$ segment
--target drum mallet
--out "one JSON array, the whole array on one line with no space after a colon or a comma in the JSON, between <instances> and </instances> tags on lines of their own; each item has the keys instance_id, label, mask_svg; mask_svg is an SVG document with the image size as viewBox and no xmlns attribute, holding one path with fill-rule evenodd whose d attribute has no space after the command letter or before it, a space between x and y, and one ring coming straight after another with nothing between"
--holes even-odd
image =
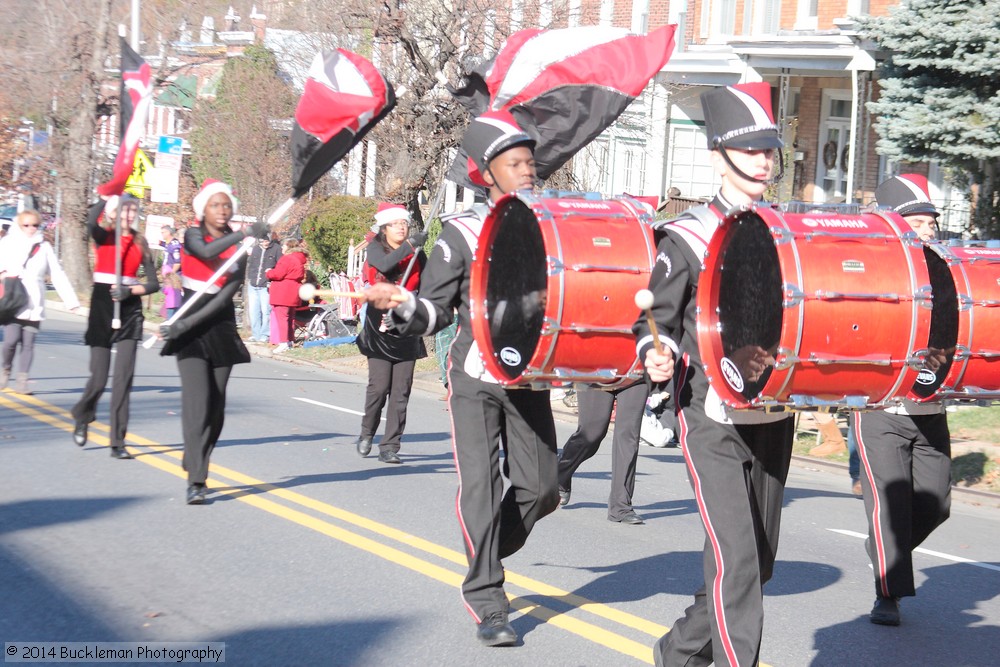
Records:
<instances>
[{"instance_id":1,"label":"drum mallet","mask_svg":"<svg viewBox=\"0 0 1000 667\"><path fill-rule=\"evenodd\" d=\"M344 297L349 298L366 299L365 292L359 292L328 290L323 290L317 289L313 284L303 284L299 289L298 293L300 298L305 301L310 301L314 298L318 297L325 298L337 298ZM391 301L399 303L406 301L407 297L402 294L390 296Z\"/></svg>"},{"instance_id":2,"label":"drum mallet","mask_svg":"<svg viewBox=\"0 0 1000 667\"><path fill-rule=\"evenodd\" d=\"M659 336L656 324L651 311L654 301L654 295L649 289L641 289L635 293L634 301L636 306L645 313L648 326L653 339L653 344L657 354L663 355L664 351Z\"/></svg>"}]
</instances>

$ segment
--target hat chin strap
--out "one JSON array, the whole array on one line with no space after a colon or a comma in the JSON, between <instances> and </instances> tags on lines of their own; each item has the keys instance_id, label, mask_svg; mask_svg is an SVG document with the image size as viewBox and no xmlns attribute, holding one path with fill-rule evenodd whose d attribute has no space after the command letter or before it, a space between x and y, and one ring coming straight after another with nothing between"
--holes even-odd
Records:
<instances>
[{"instance_id":1,"label":"hat chin strap","mask_svg":"<svg viewBox=\"0 0 1000 667\"><path fill-rule=\"evenodd\" d=\"M486 172L490 174L490 175L493 180L493 185L491 186L488 185L487 188L496 187L500 192L503 196L508 193L499 185L499 182L489 166L487 164L486 168Z\"/></svg>"},{"instance_id":2,"label":"hat chin strap","mask_svg":"<svg viewBox=\"0 0 1000 667\"><path fill-rule=\"evenodd\" d=\"M714 143L714 147L719 151L727 165L739 176L743 179L755 183L771 185L778 182L782 179L785 170L784 155L782 149L774 149L778 156L778 170L768 179L760 179L750 176L737 167L729 157L725 146L717 140Z\"/></svg>"}]
</instances>

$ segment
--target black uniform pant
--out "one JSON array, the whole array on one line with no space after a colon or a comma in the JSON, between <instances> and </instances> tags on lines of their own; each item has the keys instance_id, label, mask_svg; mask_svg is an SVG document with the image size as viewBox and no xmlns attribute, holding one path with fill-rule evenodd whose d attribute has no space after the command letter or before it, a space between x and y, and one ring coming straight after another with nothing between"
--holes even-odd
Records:
<instances>
[{"instance_id":1,"label":"black uniform pant","mask_svg":"<svg viewBox=\"0 0 1000 667\"><path fill-rule=\"evenodd\" d=\"M508 604L503 588L504 574L501 559L518 551L524 544L535 523L558 507L556 437L548 391L507 390L496 384L479 381L453 368L450 373L450 409L453 425L453 445L459 484L457 499L458 517L469 566L462 588L464 604L478 623L492 612L508 610ZM505 449L503 469L511 484L505 493L500 461L501 438Z\"/></svg>"},{"instance_id":2,"label":"black uniform pant","mask_svg":"<svg viewBox=\"0 0 1000 667\"><path fill-rule=\"evenodd\" d=\"M612 412L616 401L618 406L613 437L611 489L608 502L608 519L619 520L632 509L639 444L639 435L648 389L646 382L637 382L627 387L611 391L598 389L588 386L582 387L577 391L579 420L577 429L566 442L560 454L558 465L558 482L562 489L571 490L572 476L582 463L592 457L598 450L609 429Z\"/></svg>"},{"instance_id":3,"label":"black uniform pant","mask_svg":"<svg viewBox=\"0 0 1000 667\"><path fill-rule=\"evenodd\" d=\"M231 366L212 367L209 361L194 356L178 360L182 392L182 429L184 441L183 468L188 474L188 484L205 483L208 473L210 456L220 436L224 424L227 383L232 370Z\"/></svg>"},{"instance_id":4,"label":"black uniform pant","mask_svg":"<svg viewBox=\"0 0 1000 667\"><path fill-rule=\"evenodd\" d=\"M130 395L133 383L138 340L126 339L115 343L116 355L111 393L110 418L110 433L112 446L123 447L127 430L129 417ZM89 424L96 419L96 406L105 389L110 368L112 351L110 347L90 347L90 376L82 395L71 411L76 422Z\"/></svg>"},{"instance_id":5,"label":"black uniform pant","mask_svg":"<svg viewBox=\"0 0 1000 667\"><path fill-rule=\"evenodd\" d=\"M794 431L793 418L763 424L745 425L722 424L707 417L700 402L685 408L680 415L681 443L699 512L706 532L703 562L705 584L695 595L695 601L653 649L656 665L678 667L757 665L763 625L763 585L770 579L777 550L784 485L789 467Z\"/></svg>"},{"instance_id":6,"label":"black uniform pant","mask_svg":"<svg viewBox=\"0 0 1000 667\"><path fill-rule=\"evenodd\" d=\"M885 597L915 596L912 560L912 550L918 546L949 516L951 480L950 435L946 413L910 416L875 411L855 414L855 426L862 468L861 481L869 532L868 549L875 576L876 594Z\"/></svg>"},{"instance_id":7,"label":"black uniform pant","mask_svg":"<svg viewBox=\"0 0 1000 667\"><path fill-rule=\"evenodd\" d=\"M373 437L377 431L382 411L388 401L385 432L379 444L380 451L399 452L400 442L406 424L407 408L413 380L415 361L405 361L395 362L368 357L368 382L366 394L365 413L362 419L361 436Z\"/></svg>"}]
</instances>

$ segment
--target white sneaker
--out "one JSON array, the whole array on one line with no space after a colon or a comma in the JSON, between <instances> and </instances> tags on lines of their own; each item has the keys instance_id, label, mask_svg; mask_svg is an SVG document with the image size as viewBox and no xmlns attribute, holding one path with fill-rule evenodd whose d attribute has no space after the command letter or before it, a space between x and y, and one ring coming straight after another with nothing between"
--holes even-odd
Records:
<instances>
[{"instance_id":1,"label":"white sneaker","mask_svg":"<svg viewBox=\"0 0 1000 667\"><path fill-rule=\"evenodd\" d=\"M288 343L281 343L272 350L273 355L274 354L286 352L289 348Z\"/></svg>"}]
</instances>

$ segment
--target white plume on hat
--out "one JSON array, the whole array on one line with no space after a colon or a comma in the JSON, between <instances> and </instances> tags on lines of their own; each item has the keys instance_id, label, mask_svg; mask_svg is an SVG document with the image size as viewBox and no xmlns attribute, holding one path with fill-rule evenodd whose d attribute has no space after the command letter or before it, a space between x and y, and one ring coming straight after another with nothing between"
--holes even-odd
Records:
<instances>
[{"instance_id":1,"label":"white plume on hat","mask_svg":"<svg viewBox=\"0 0 1000 667\"><path fill-rule=\"evenodd\" d=\"M229 185L218 180L214 179L206 179L202 184L201 188L194 198L192 204L195 215L199 221L204 219L205 208L210 198L217 193L221 193L225 194L230 198L234 216L238 211L238 201Z\"/></svg>"}]
</instances>

